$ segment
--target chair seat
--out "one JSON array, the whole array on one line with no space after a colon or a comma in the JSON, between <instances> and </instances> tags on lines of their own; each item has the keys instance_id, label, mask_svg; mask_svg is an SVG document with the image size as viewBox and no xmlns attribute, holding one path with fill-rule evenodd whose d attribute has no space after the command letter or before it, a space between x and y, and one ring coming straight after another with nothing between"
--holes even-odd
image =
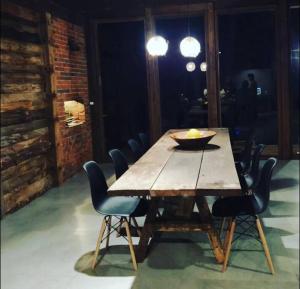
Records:
<instances>
[{"instance_id":1,"label":"chair seat","mask_svg":"<svg viewBox=\"0 0 300 289\"><path fill-rule=\"evenodd\" d=\"M244 215L255 215L255 205L256 199L252 196L239 196L237 197L232 197L224 198L216 200L214 204L213 203L212 212L213 216L220 217L234 217Z\"/></svg>"},{"instance_id":2,"label":"chair seat","mask_svg":"<svg viewBox=\"0 0 300 289\"><path fill-rule=\"evenodd\" d=\"M104 215L121 216L127 217L131 216L133 217L144 216L147 212L148 208L148 204L146 200L135 197L125 197L120 196L116 197L109 197L101 203L101 205L96 210L100 213Z\"/></svg>"}]
</instances>

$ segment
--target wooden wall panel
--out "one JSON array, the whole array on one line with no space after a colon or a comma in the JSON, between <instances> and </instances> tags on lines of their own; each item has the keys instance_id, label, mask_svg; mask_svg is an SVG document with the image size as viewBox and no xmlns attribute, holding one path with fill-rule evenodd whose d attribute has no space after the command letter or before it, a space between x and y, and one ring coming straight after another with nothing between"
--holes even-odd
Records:
<instances>
[{"instance_id":1,"label":"wooden wall panel","mask_svg":"<svg viewBox=\"0 0 300 289\"><path fill-rule=\"evenodd\" d=\"M30 10L7 1L3 1L1 9L1 73L0 77L1 85L1 205L1 215L13 211L52 186L53 182L53 172L49 161L52 156L50 152L51 144L49 129L51 125L51 118L48 112L49 105L45 88L46 77L42 41L40 33L40 13Z\"/></svg>"}]
</instances>

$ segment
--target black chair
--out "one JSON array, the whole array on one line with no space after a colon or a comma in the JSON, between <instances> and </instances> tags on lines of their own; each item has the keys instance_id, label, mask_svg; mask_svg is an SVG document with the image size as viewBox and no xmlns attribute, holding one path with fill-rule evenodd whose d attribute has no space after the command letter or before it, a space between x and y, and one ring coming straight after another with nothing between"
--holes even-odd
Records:
<instances>
[{"instance_id":1,"label":"black chair","mask_svg":"<svg viewBox=\"0 0 300 289\"><path fill-rule=\"evenodd\" d=\"M255 137L254 132L251 132L248 138L245 146L243 151L237 156L235 156L237 170L239 174L245 174L249 171L251 163L252 155L252 151L255 144Z\"/></svg>"},{"instance_id":2,"label":"black chair","mask_svg":"<svg viewBox=\"0 0 300 289\"><path fill-rule=\"evenodd\" d=\"M248 172L244 174L240 174L239 177L241 185L242 188L244 192L249 192L249 191L254 189L257 184L259 177L259 163L261 155L265 147L265 145L264 144L260 144L256 146L256 147L253 154L250 168Z\"/></svg>"},{"instance_id":3,"label":"black chair","mask_svg":"<svg viewBox=\"0 0 300 289\"><path fill-rule=\"evenodd\" d=\"M110 197L106 194L108 189L105 178L101 169L97 163L93 161L90 161L85 163L83 167L87 174L89 180L91 192L92 201L94 208L99 214L104 215L104 219L102 223L97 243L93 261L92 268L95 269L97 258L100 248L101 243L106 239L106 247L108 250L109 242L109 236L123 224L125 225L126 232L134 270L137 270L137 266L130 230L127 218L131 217L134 221L138 231L138 226L135 217L144 216L148 209L148 204L146 200L135 197L124 197L120 196L116 197ZM113 216L120 220L113 226L111 222ZM107 234L103 239L103 237L107 228ZM113 231L110 231L112 227Z\"/></svg>"},{"instance_id":4,"label":"black chair","mask_svg":"<svg viewBox=\"0 0 300 289\"><path fill-rule=\"evenodd\" d=\"M145 152L149 149L150 145L150 143L148 135L146 133L140 132L138 135L140 141L143 147L144 152Z\"/></svg>"},{"instance_id":5,"label":"black chair","mask_svg":"<svg viewBox=\"0 0 300 289\"><path fill-rule=\"evenodd\" d=\"M241 220L240 224L249 224L249 218L254 218L256 223L256 227L267 259L268 265L272 274L275 273L271 257L260 221L258 215L264 212L268 206L270 193L270 184L273 170L277 162L276 158L269 158L262 168L259 180L254 190L252 195L223 198L217 199L213 205L212 212L213 216L220 217L228 219L228 228L223 247L225 251L225 259L223 264L222 273L226 270L234 234L237 219L240 218ZM253 223L249 226L253 228Z\"/></svg>"},{"instance_id":6,"label":"black chair","mask_svg":"<svg viewBox=\"0 0 300 289\"><path fill-rule=\"evenodd\" d=\"M120 150L116 149L113 149L108 152L108 153L112 160L114 165L116 178L117 179L126 171L128 170L128 163L125 156L124 155Z\"/></svg>"},{"instance_id":7,"label":"black chair","mask_svg":"<svg viewBox=\"0 0 300 289\"><path fill-rule=\"evenodd\" d=\"M134 157L134 161L137 161L143 154L143 150L141 146L137 141L133 139L129 139L128 142L128 144L132 152Z\"/></svg>"}]
</instances>

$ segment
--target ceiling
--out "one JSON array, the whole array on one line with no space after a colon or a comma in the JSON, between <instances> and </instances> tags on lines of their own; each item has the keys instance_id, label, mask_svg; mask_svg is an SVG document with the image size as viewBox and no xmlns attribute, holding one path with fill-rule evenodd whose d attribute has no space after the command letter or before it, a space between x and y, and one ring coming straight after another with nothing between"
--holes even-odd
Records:
<instances>
[{"instance_id":1,"label":"ceiling","mask_svg":"<svg viewBox=\"0 0 300 289\"><path fill-rule=\"evenodd\" d=\"M145 7L149 7L165 5L188 5L188 3L193 3L214 2L218 8L223 8L242 7L267 5L276 3L281 0L213 0L209 1L201 0L83 0L51 0L51 2L64 7L71 10L86 14L103 16L102 15L114 16L112 15L141 15L143 12Z\"/></svg>"}]
</instances>

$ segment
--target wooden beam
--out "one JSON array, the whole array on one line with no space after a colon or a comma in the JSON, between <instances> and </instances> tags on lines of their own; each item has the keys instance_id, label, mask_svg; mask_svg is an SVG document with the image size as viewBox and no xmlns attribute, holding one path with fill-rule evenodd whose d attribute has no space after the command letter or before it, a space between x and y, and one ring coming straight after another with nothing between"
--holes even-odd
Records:
<instances>
[{"instance_id":1,"label":"wooden beam","mask_svg":"<svg viewBox=\"0 0 300 289\"><path fill-rule=\"evenodd\" d=\"M253 13L269 11L275 11L276 9L276 5L272 4L268 5L260 5L256 4L256 6L249 6L225 8L217 8L217 11L218 15L230 15L246 13Z\"/></svg>"},{"instance_id":2,"label":"wooden beam","mask_svg":"<svg viewBox=\"0 0 300 289\"><path fill-rule=\"evenodd\" d=\"M277 10L276 15L276 62L277 84L277 98L278 120L278 135L279 139L278 143L279 151L279 159L288 159L292 157L291 125L291 96L289 88L289 74L290 68L289 41L288 18L288 0L283 0L278 2Z\"/></svg>"},{"instance_id":3,"label":"wooden beam","mask_svg":"<svg viewBox=\"0 0 300 289\"><path fill-rule=\"evenodd\" d=\"M144 21L145 18L143 14L142 16L132 17L121 17L105 18L101 18L97 19L97 17L95 20L98 24L117 23L131 22Z\"/></svg>"},{"instance_id":4,"label":"wooden beam","mask_svg":"<svg viewBox=\"0 0 300 289\"><path fill-rule=\"evenodd\" d=\"M187 4L181 5L168 5L153 7L152 10L152 14L155 18L160 17L185 17L188 15L192 16L195 15L199 15L203 12L203 15L208 8L209 3L194 3L196 4L192 4L186 5Z\"/></svg>"},{"instance_id":5,"label":"wooden beam","mask_svg":"<svg viewBox=\"0 0 300 289\"><path fill-rule=\"evenodd\" d=\"M91 117L93 149L93 156L94 160L98 161L103 161L107 160L107 154L105 142L105 134L103 118L102 119L103 111L103 96L102 83L100 61L100 54L99 45L98 26L98 20L90 21L85 25L85 30L87 37L87 56L89 80L90 105Z\"/></svg>"},{"instance_id":6,"label":"wooden beam","mask_svg":"<svg viewBox=\"0 0 300 289\"><path fill-rule=\"evenodd\" d=\"M160 92L159 73L158 62L157 57L152 57L146 50L146 68L147 78L148 100L148 106L149 124L150 138L152 144L161 136L161 119L160 96ZM155 31L155 25L153 17L150 9L145 9L145 45L149 39L154 35Z\"/></svg>"},{"instance_id":7,"label":"wooden beam","mask_svg":"<svg viewBox=\"0 0 300 289\"><path fill-rule=\"evenodd\" d=\"M208 9L205 15L206 19L206 46L207 76L208 105L208 127L219 127L221 121L220 110L219 87L218 59L217 40L217 29L216 25L217 17L215 8L213 3L208 3Z\"/></svg>"}]
</instances>

